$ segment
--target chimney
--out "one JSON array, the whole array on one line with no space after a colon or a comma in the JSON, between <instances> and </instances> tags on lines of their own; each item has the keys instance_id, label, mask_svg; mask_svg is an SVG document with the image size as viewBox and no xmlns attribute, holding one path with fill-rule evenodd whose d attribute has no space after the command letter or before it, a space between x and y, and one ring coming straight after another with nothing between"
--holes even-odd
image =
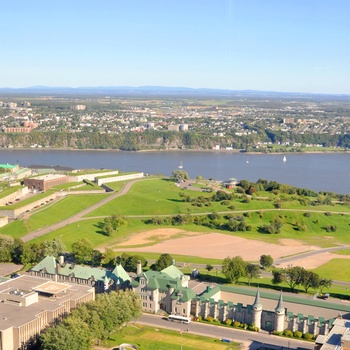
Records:
<instances>
[{"instance_id":1,"label":"chimney","mask_svg":"<svg viewBox=\"0 0 350 350\"><path fill-rule=\"evenodd\" d=\"M59 257L59 262L60 266L63 266L64 264L64 257L65 256L61 255Z\"/></svg>"},{"instance_id":2,"label":"chimney","mask_svg":"<svg viewBox=\"0 0 350 350\"><path fill-rule=\"evenodd\" d=\"M142 273L142 267L141 260L138 260L137 263L137 276L141 275Z\"/></svg>"}]
</instances>

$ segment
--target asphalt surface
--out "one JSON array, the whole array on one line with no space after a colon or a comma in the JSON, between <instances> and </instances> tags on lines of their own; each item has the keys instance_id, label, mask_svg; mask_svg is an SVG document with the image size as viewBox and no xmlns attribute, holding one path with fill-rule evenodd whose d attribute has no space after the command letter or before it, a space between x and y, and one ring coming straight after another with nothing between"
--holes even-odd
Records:
<instances>
[{"instance_id":1,"label":"asphalt surface","mask_svg":"<svg viewBox=\"0 0 350 350\"><path fill-rule=\"evenodd\" d=\"M223 327L194 322L188 324L184 324L168 321L160 316L145 314L136 322L142 324L179 331L183 330L182 337L186 338L187 328L189 333L220 339L224 338L242 344L241 349L256 350L263 346L279 350L283 347L283 349L308 350L314 349L314 343L281 337L274 336L264 332L255 332L233 329L234 328Z\"/></svg>"}]
</instances>

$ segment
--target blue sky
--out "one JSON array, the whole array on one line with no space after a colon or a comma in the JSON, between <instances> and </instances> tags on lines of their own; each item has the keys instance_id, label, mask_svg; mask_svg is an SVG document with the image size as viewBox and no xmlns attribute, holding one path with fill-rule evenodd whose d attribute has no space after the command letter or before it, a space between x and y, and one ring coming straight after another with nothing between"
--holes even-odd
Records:
<instances>
[{"instance_id":1,"label":"blue sky","mask_svg":"<svg viewBox=\"0 0 350 350\"><path fill-rule=\"evenodd\" d=\"M58 86L175 86L199 88L219 88L239 90L249 89L260 90L350 94L350 1L346 0L125 0L61 0L57 1L39 0L4 0L1 5L0 38L1 47L0 60L0 87L25 87L37 85Z\"/></svg>"}]
</instances>

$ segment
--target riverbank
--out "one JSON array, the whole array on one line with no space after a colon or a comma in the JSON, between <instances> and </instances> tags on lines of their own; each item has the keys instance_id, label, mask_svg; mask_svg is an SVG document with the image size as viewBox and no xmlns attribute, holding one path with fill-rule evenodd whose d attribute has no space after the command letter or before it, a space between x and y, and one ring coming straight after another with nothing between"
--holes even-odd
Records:
<instances>
[{"instance_id":1,"label":"riverbank","mask_svg":"<svg viewBox=\"0 0 350 350\"><path fill-rule=\"evenodd\" d=\"M5 148L0 148L0 150L9 151L31 151L35 152L40 151L61 151L88 152L113 152L136 153L143 153L166 152L184 152L182 153L191 152L214 153L236 154L259 155L289 154L333 154L331 153L340 154L350 154L350 150L338 149L314 150L305 150L293 152L294 151L287 150L284 152L278 151L274 152L254 151L246 151L242 149L233 149L229 150L223 149L218 150L210 149L146 149L134 151L130 151L117 149L93 149L89 148L83 149L69 148L71 147L53 148L48 147L42 148L34 147L25 147L7 148L3 147Z\"/></svg>"}]
</instances>

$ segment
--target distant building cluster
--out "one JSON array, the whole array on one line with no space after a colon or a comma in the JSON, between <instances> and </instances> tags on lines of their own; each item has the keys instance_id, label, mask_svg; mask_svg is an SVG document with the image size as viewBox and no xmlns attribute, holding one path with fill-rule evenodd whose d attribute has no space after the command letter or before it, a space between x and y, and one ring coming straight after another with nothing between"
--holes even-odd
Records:
<instances>
[{"instance_id":1,"label":"distant building cluster","mask_svg":"<svg viewBox=\"0 0 350 350\"><path fill-rule=\"evenodd\" d=\"M189 124L172 124L168 125L168 130L171 131L187 131L189 130L188 125Z\"/></svg>"},{"instance_id":2,"label":"distant building cluster","mask_svg":"<svg viewBox=\"0 0 350 350\"><path fill-rule=\"evenodd\" d=\"M21 123L23 125L19 127L5 127L1 130L6 133L30 133L31 131L39 126L39 124L37 123L32 122L28 121L25 121Z\"/></svg>"},{"instance_id":3,"label":"distant building cluster","mask_svg":"<svg viewBox=\"0 0 350 350\"><path fill-rule=\"evenodd\" d=\"M86 105L73 105L75 106L71 106L71 109L79 111L82 110L86 110Z\"/></svg>"}]
</instances>

